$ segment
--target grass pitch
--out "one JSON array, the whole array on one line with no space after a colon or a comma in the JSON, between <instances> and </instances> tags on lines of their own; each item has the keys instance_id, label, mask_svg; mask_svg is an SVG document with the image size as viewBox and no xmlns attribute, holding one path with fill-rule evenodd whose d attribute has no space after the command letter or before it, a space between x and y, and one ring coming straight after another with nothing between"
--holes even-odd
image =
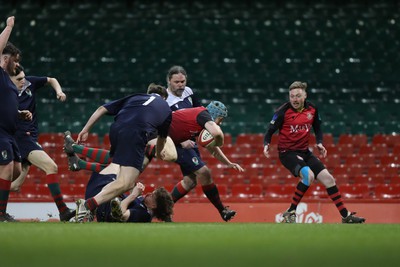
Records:
<instances>
[{"instance_id":1,"label":"grass pitch","mask_svg":"<svg viewBox=\"0 0 400 267\"><path fill-rule=\"evenodd\" d=\"M0 223L0 266L4 267L85 266L103 267L116 266L157 266L180 267L244 266L248 267L261 266L326 266L396 266L400 259L400 225L389 224L353 225L331 224L300 224L290 225L284 224L242 223L173 223L127 224L88 223L84 224L40 222L36 223Z\"/></svg>"}]
</instances>

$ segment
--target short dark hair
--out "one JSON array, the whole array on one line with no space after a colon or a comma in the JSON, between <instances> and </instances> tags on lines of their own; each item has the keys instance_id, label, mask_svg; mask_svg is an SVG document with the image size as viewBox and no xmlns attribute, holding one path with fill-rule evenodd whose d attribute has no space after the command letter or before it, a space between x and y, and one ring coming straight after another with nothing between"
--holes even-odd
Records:
<instances>
[{"instance_id":1,"label":"short dark hair","mask_svg":"<svg viewBox=\"0 0 400 267\"><path fill-rule=\"evenodd\" d=\"M169 70L167 74L167 82L171 80L172 76L175 74L180 74L180 73L184 75L187 79L187 74L185 69L181 66L177 65L173 66L169 69Z\"/></svg>"},{"instance_id":2,"label":"short dark hair","mask_svg":"<svg viewBox=\"0 0 400 267\"><path fill-rule=\"evenodd\" d=\"M14 75L12 76L17 76L18 75L22 72L24 72L24 67L21 65L17 65L15 71Z\"/></svg>"},{"instance_id":3,"label":"short dark hair","mask_svg":"<svg viewBox=\"0 0 400 267\"><path fill-rule=\"evenodd\" d=\"M153 210L153 216L162 221L166 221L172 217L173 211L174 202L170 193L163 187L159 187L153 192L155 199L156 204L156 208L154 209Z\"/></svg>"},{"instance_id":4,"label":"short dark hair","mask_svg":"<svg viewBox=\"0 0 400 267\"><path fill-rule=\"evenodd\" d=\"M150 94L155 93L160 95L162 98L167 99L168 95L168 93L165 87L164 86L153 83L152 83L148 86L147 93Z\"/></svg>"},{"instance_id":5,"label":"short dark hair","mask_svg":"<svg viewBox=\"0 0 400 267\"><path fill-rule=\"evenodd\" d=\"M7 42L7 43L4 49L3 50L2 54L5 55L17 56L19 54L21 57L21 51L14 45L10 42Z\"/></svg>"}]
</instances>

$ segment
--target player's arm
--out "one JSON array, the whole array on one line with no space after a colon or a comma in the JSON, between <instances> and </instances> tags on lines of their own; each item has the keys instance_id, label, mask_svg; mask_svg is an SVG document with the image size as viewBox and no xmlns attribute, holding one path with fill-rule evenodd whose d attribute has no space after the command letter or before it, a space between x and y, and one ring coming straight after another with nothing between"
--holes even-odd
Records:
<instances>
[{"instance_id":1,"label":"player's arm","mask_svg":"<svg viewBox=\"0 0 400 267\"><path fill-rule=\"evenodd\" d=\"M272 135L280 128L283 123L284 114L285 113L280 110L278 110L273 116L272 120L271 120L267 130L264 136L264 148L263 152L266 157L269 158L269 149L272 138Z\"/></svg>"},{"instance_id":2,"label":"player's arm","mask_svg":"<svg viewBox=\"0 0 400 267\"><path fill-rule=\"evenodd\" d=\"M322 157L326 157L327 155L327 151L325 147L323 145L323 133L321 128L322 122L321 117L320 119L319 113L317 108L315 108L316 110L313 123L313 129L315 134L316 140L316 145L318 150Z\"/></svg>"},{"instance_id":3,"label":"player's arm","mask_svg":"<svg viewBox=\"0 0 400 267\"><path fill-rule=\"evenodd\" d=\"M63 92L60 84L56 78L48 77L47 78L47 83L53 88L56 93L57 97L58 100L62 101L62 102L66 100L66 96L64 92Z\"/></svg>"},{"instance_id":4,"label":"player's arm","mask_svg":"<svg viewBox=\"0 0 400 267\"><path fill-rule=\"evenodd\" d=\"M220 147L214 146L210 146L206 148L211 154L221 162L229 167L233 168L241 172L245 171L244 170L240 165L236 163L232 163L229 159L223 152Z\"/></svg>"},{"instance_id":5,"label":"player's arm","mask_svg":"<svg viewBox=\"0 0 400 267\"><path fill-rule=\"evenodd\" d=\"M88 134L93 126L103 115L107 114L108 110L103 106L100 106L91 116L87 122L84 127L78 135L77 141L78 143L81 141L86 141L88 137Z\"/></svg>"},{"instance_id":6,"label":"player's arm","mask_svg":"<svg viewBox=\"0 0 400 267\"><path fill-rule=\"evenodd\" d=\"M166 155L164 150L166 142L167 142L168 133L172 119L172 113L171 111L168 117L167 117L161 126L157 129L158 133L156 144L156 157L163 160L165 159Z\"/></svg>"},{"instance_id":7,"label":"player's arm","mask_svg":"<svg viewBox=\"0 0 400 267\"><path fill-rule=\"evenodd\" d=\"M11 34L12 30L14 26L15 17L13 16L9 17L8 17L6 21L6 26L0 35L0 56L7 44L9 38Z\"/></svg>"},{"instance_id":8,"label":"player's arm","mask_svg":"<svg viewBox=\"0 0 400 267\"><path fill-rule=\"evenodd\" d=\"M164 155L164 161L172 162L176 161L177 157L177 153L175 145L170 137L168 136L166 139L165 145L163 150L162 152ZM148 145L156 145L156 138L152 139L148 142Z\"/></svg>"},{"instance_id":9,"label":"player's arm","mask_svg":"<svg viewBox=\"0 0 400 267\"><path fill-rule=\"evenodd\" d=\"M205 128L214 138L215 146L222 146L224 143L224 136L223 132L219 126L213 121L207 121L205 124Z\"/></svg>"},{"instance_id":10,"label":"player's arm","mask_svg":"<svg viewBox=\"0 0 400 267\"><path fill-rule=\"evenodd\" d=\"M145 186L141 183L137 183L135 187L133 188L131 193L123 200L121 202L121 209L123 214L122 219L122 221L127 222L130 216L130 211L128 208L129 204L131 203L138 197L142 194L145 188Z\"/></svg>"}]
</instances>

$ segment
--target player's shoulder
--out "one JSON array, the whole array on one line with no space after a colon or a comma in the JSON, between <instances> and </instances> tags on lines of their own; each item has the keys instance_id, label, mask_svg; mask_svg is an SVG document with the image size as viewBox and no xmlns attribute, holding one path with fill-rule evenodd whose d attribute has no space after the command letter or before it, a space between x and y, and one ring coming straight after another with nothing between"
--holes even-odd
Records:
<instances>
[{"instance_id":1,"label":"player's shoulder","mask_svg":"<svg viewBox=\"0 0 400 267\"><path fill-rule=\"evenodd\" d=\"M282 104L282 105L277 108L275 113L282 113L282 114L286 112L291 106L290 102L286 102Z\"/></svg>"},{"instance_id":2,"label":"player's shoulder","mask_svg":"<svg viewBox=\"0 0 400 267\"><path fill-rule=\"evenodd\" d=\"M308 101L306 101L306 107L309 108L317 109L317 105L312 102Z\"/></svg>"}]
</instances>

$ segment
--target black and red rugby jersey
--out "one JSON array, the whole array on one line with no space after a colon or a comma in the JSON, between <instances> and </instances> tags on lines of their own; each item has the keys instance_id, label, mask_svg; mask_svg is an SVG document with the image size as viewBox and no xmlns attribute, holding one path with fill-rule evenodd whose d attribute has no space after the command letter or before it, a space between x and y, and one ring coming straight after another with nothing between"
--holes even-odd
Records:
<instances>
[{"instance_id":1,"label":"black and red rugby jersey","mask_svg":"<svg viewBox=\"0 0 400 267\"><path fill-rule=\"evenodd\" d=\"M264 138L264 145L270 144L273 133L279 130L278 147L278 152L307 150L309 146L309 140L312 127L316 136L317 143L322 143L323 137L322 139L321 121L317 107L313 104L305 100L304 108L300 113L292 107L289 101L287 102L277 109L277 110L274 114Z\"/></svg>"}]
</instances>

